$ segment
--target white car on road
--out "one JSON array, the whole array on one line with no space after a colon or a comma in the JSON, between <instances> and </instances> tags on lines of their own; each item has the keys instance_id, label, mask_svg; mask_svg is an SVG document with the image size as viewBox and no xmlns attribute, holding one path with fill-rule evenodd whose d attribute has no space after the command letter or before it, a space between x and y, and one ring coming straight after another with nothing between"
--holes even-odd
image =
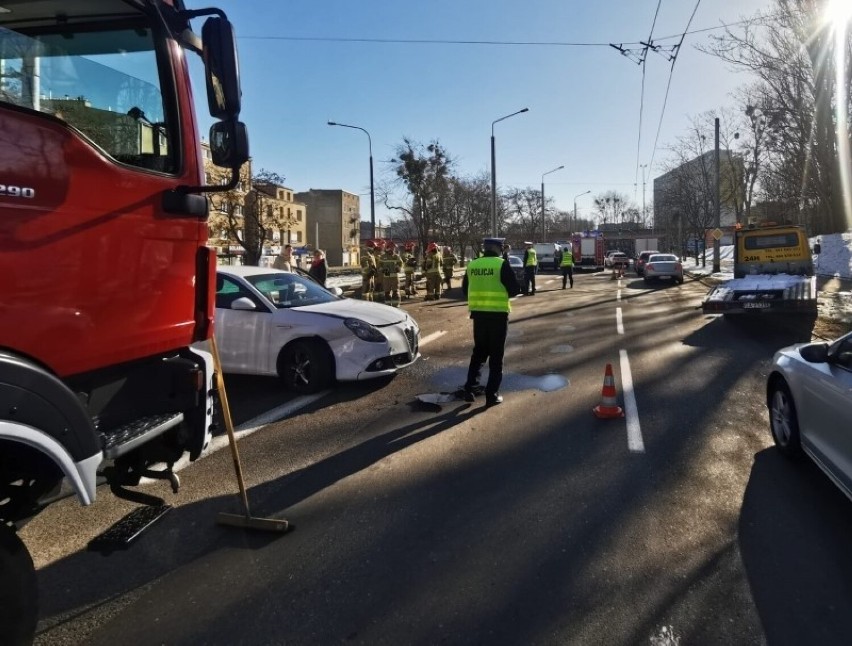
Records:
<instances>
[{"instance_id":1,"label":"white car on road","mask_svg":"<svg viewBox=\"0 0 852 646\"><path fill-rule=\"evenodd\" d=\"M368 379L392 374L419 359L420 332L418 324L403 310L381 304L339 297L312 281L293 273L262 267L218 267L216 293L215 336L224 372L279 376L289 389L302 393L316 392L329 386L334 380L349 381Z\"/></svg>"}]
</instances>

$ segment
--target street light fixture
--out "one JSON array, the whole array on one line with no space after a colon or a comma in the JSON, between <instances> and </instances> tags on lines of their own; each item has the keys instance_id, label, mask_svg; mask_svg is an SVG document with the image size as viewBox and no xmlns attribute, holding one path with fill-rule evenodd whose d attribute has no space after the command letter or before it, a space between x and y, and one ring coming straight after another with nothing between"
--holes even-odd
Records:
<instances>
[{"instance_id":1,"label":"street light fixture","mask_svg":"<svg viewBox=\"0 0 852 646\"><path fill-rule=\"evenodd\" d=\"M576 227L578 222L577 219L577 198L584 195L591 193L591 190L588 190L575 196L573 201L574 221L574 227Z\"/></svg>"},{"instance_id":2,"label":"street light fixture","mask_svg":"<svg viewBox=\"0 0 852 646\"><path fill-rule=\"evenodd\" d=\"M496 195L496 163L495 144L494 125L499 122L521 113L528 112L526 107L518 111L497 119L492 122L491 131L491 187L492 194L491 215L491 236L497 237Z\"/></svg>"},{"instance_id":3,"label":"street light fixture","mask_svg":"<svg viewBox=\"0 0 852 646\"><path fill-rule=\"evenodd\" d=\"M332 121L328 121L328 126L337 126L360 130L366 134L368 138L369 152L370 186L370 198L371 216L370 237L375 239L375 228L376 224L375 217L375 204L374 181L374 173L372 149L371 137L368 131L362 127L340 123Z\"/></svg>"},{"instance_id":4,"label":"street light fixture","mask_svg":"<svg viewBox=\"0 0 852 646\"><path fill-rule=\"evenodd\" d=\"M545 197L545 190L544 177L549 174L555 172L564 168L564 164L552 170L542 174L541 183L541 203L542 225L542 242L546 242L546 229L545 204L546 206Z\"/></svg>"}]
</instances>

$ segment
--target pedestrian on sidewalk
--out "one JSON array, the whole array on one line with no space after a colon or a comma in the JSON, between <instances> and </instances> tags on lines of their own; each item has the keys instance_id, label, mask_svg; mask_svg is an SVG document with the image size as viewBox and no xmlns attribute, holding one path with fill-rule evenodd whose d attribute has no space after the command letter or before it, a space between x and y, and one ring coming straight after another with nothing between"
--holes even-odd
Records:
<instances>
[{"instance_id":1,"label":"pedestrian on sidewalk","mask_svg":"<svg viewBox=\"0 0 852 646\"><path fill-rule=\"evenodd\" d=\"M292 246L287 243L282 249L279 255L275 259L273 263L274 268L292 272Z\"/></svg>"},{"instance_id":2,"label":"pedestrian on sidewalk","mask_svg":"<svg viewBox=\"0 0 852 646\"><path fill-rule=\"evenodd\" d=\"M480 370L487 359L489 366L489 374L485 389L485 406L489 407L502 403L503 399L498 390L502 382L502 371L508 325L508 315L511 310L510 299L521 291L509 262L502 258L503 238L485 238L483 242L484 255L468 263L461 288L467 298L470 316L473 321L473 336L474 344L464 389L465 401L473 402L479 385Z\"/></svg>"},{"instance_id":3,"label":"pedestrian on sidewalk","mask_svg":"<svg viewBox=\"0 0 852 646\"><path fill-rule=\"evenodd\" d=\"M327 268L325 260L324 252L317 248L314 252L313 259L308 274L321 285L325 288L327 277Z\"/></svg>"}]
</instances>

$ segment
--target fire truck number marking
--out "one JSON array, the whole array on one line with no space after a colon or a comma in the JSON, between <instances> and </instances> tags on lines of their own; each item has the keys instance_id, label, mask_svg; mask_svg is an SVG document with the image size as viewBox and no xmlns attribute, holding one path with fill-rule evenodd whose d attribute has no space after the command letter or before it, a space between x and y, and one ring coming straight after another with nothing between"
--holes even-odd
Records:
<instances>
[{"instance_id":1,"label":"fire truck number marking","mask_svg":"<svg viewBox=\"0 0 852 646\"><path fill-rule=\"evenodd\" d=\"M0 196L19 197L30 199L35 198L35 190L32 188L0 184Z\"/></svg>"}]
</instances>

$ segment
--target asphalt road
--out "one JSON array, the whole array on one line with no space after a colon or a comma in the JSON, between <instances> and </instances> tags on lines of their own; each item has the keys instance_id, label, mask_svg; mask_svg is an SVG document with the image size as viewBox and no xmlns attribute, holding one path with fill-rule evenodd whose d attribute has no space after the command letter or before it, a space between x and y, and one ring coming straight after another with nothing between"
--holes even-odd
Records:
<instances>
[{"instance_id":1,"label":"asphalt road","mask_svg":"<svg viewBox=\"0 0 852 646\"><path fill-rule=\"evenodd\" d=\"M33 521L22 533L39 565L42 606L38 643L227 644L757 644L848 643L852 637L852 559L846 542L852 526L851 504L814 466L786 461L771 447L764 398L764 379L775 348L810 337L809 331L737 324L703 317L698 306L707 289L697 282L648 288L636 277L616 281L598 274L578 276L573 290L561 290L556 276L539 275L539 294L514 300L506 357L505 404L490 409L457 401L438 409L416 403L417 393L453 390L464 378L470 347L470 323L458 290L443 301L406 303L428 339L421 362L390 380L343 385L298 413L240 441L254 515L289 519L296 529L281 537L216 526L216 513L239 510L230 454L222 450L186 468L178 496L159 483L150 487L177 507L127 552L104 557L81 550L89 539L133 506L106 496L88 510L64 500ZM228 381L238 423L288 399L272 380ZM611 363L625 419L598 420L590 410L600 402L605 365Z\"/></svg>"}]
</instances>

